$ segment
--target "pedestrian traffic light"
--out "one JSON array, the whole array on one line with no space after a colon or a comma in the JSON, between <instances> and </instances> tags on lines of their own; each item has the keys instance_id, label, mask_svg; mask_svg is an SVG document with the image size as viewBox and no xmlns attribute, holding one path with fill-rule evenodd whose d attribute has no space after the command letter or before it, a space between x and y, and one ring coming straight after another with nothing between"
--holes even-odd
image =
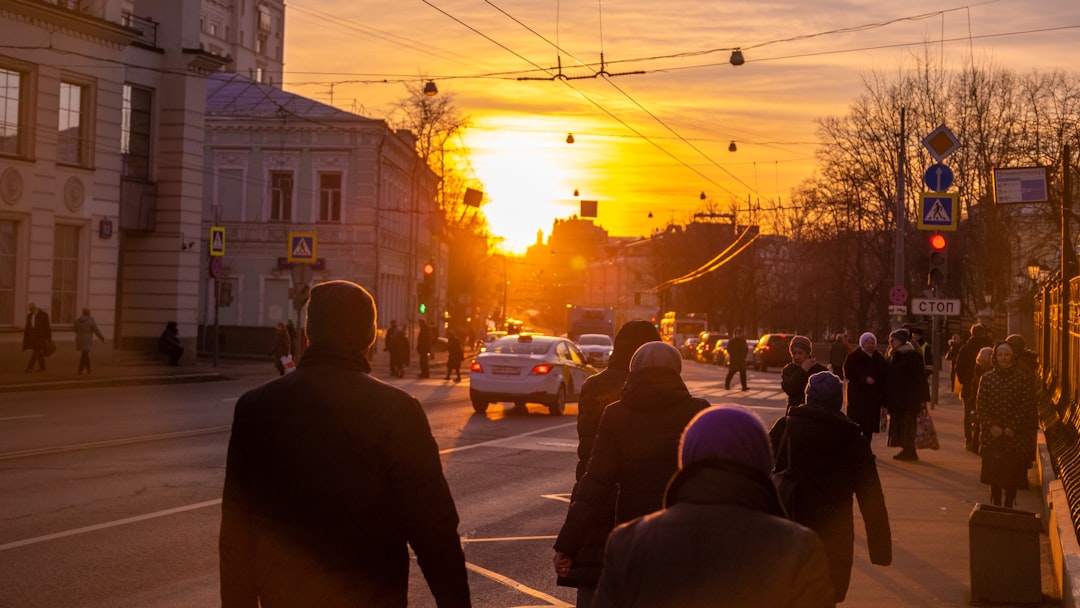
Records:
<instances>
[{"instance_id":1,"label":"pedestrian traffic light","mask_svg":"<svg viewBox=\"0 0 1080 608\"><path fill-rule=\"evenodd\" d=\"M937 232L930 237L929 268L927 286L934 287L943 287L947 279L947 243L946 238Z\"/></svg>"}]
</instances>

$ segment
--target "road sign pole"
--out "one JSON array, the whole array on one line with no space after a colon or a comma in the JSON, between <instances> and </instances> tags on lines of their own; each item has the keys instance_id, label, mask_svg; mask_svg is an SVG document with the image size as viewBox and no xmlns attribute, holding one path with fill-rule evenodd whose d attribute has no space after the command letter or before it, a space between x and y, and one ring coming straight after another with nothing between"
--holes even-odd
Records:
<instances>
[{"instance_id":1,"label":"road sign pole","mask_svg":"<svg viewBox=\"0 0 1080 608\"><path fill-rule=\"evenodd\" d=\"M897 187L896 216L896 223L894 277L894 285L906 286L904 267L905 196L905 180L904 169L906 162L906 108L902 107L900 117L900 131L898 147L898 159L896 183ZM897 329L900 324L900 318L892 317L891 329Z\"/></svg>"}]
</instances>

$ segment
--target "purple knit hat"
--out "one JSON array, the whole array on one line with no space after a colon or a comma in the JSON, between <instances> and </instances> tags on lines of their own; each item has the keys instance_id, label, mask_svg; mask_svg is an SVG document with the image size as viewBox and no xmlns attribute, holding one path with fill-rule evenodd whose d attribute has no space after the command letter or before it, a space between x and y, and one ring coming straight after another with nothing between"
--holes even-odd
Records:
<instances>
[{"instance_id":1,"label":"purple knit hat","mask_svg":"<svg viewBox=\"0 0 1080 608\"><path fill-rule=\"evenodd\" d=\"M759 471L764 475L769 475L773 465L771 445L764 423L755 413L741 406L732 404L722 404L704 409L693 418L684 431L679 445L679 468L684 468L696 462L707 460L718 460L732 462Z\"/></svg>"}]
</instances>

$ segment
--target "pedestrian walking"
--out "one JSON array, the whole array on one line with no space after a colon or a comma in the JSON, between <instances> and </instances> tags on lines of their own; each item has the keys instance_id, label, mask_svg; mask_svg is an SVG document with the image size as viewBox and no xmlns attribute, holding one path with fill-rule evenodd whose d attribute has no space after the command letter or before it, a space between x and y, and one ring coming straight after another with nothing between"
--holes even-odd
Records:
<instances>
[{"instance_id":1,"label":"pedestrian walking","mask_svg":"<svg viewBox=\"0 0 1080 608\"><path fill-rule=\"evenodd\" d=\"M871 441L873 434L879 432L881 427L881 408L884 402L885 376L886 360L877 349L877 338L872 332L864 332L859 339L859 347L849 354L843 366L847 383L847 416L858 425L867 441Z\"/></svg>"},{"instance_id":2,"label":"pedestrian walking","mask_svg":"<svg viewBox=\"0 0 1080 608\"><path fill-rule=\"evenodd\" d=\"M384 350L388 351L390 362L390 374L400 378L404 378L404 371L405 367L408 363L409 349L409 343L404 331L398 324L396 320L392 320L384 338L385 343Z\"/></svg>"},{"instance_id":3,"label":"pedestrian walking","mask_svg":"<svg viewBox=\"0 0 1080 608\"><path fill-rule=\"evenodd\" d=\"M976 424L974 414L976 403L977 382L974 377L976 368L976 359L981 349L986 348L992 348L993 344L988 334L987 328L980 323L975 323L969 329L969 336L958 352L955 367L957 379L961 386L961 399L964 407L963 420L965 439L965 449L978 454L978 434L975 430Z\"/></svg>"},{"instance_id":4,"label":"pedestrian walking","mask_svg":"<svg viewBox=\"0 0 1080 608\"><path fill-rule=\"evenodd\" d=\"M830 348L830 370L842 380L845 379L843 367L847 357L851 350L850 344L846 329L844 332L836 334L833 342Z\"/></svg>"},{"instance_id":5,"label":"pedestrian walking","mask_svg":"<svg viewBox=\"0 0 1080 608\"><path fill-rule=\"evenodd\" d=\"M39 367L38 371L46 371L45 359L47 355L47 347L51 342L51 327L48 314L31 301L28 305L28 311L24 328L22 351L31 350L31 356L25 371L32 372L36 362Z\"/></svg>"},{"instance_id":6,"label":"pedestrian walking","mask_svg":"<svg viewBox=\"0 0 1080 608\"><path fill-rule=\"evenodd\" d=\"M585 474L575 486L565 521L555 543L554 567L559 577L568 576L583 547L598 535L606 536L615 525L660 509L666 485L677 468L678 442L684 428L697 413L709 405L707 401L692 396L680 376L682 357L676 348L662 342L646 342L631 357L630 370L618 401L604 408Z\"/></svg>"},{"instance_id":7,"label":"pedestrian walking","mask_svg":"<svg viewBox=\"0 0 1080 608\"><path fill-rule=\"evenodd\" d=\"M611 533L594 607L704 608L831 607L835 604L826 553L814 532L786 518L769 475L773 459L764 425L757 415L738 406L712 406L698 414L688 425L679 444L678 470L667 487L663 510L619 526Z\"/></svg>"},{"instance_id":8,"label":"pedestrian walking","mask_svg":"<svg viewBox=\"0 0 1080 608\"><path fill-rule=\"evenodd\" d=\"M964 341L958 333L954 333L950 338L947 345L946 358L950 364L950 391L957 392L958 388L958 383L956 365L957 358Z\"/></svg>"},{"instance_id":9,"label":"pedestrian walking","mask_svg":"<svg viewBox=\"0 0 1080 608\"><path fill-rule=\"evenodd\" d=\"M184 350L178 336L178 324L174 321L169 321L159 338L158 343L158 352L165 355L171 365L179 365L179 361L183 354Z\"/></svg>"},{"instance_id":10,"label":"pedestrian walking","mask_svg":"<svg viewBox=\"0 0 1080 608\"><path fill-rule=\"evenodd\" d=\"M727 349L728 357L728 371L725 380L725 389L730 390L731 381L736 373L739 374L742 390L748 391L746 368L746 361L748 353L748 347L742 328L736 328L733 332L732 336L729 340Z\"/></svg>"},{"instance_id":11,"label":"pedestrian walking","mask_svg":"<svg viewBox=\"0 0 1080 608\"><path fill-rule=\"evenodd\" d=\"M418 353L420 372L418 377L423 378L430 378L429 358L432 353L432 336L429 328L425 320L421 319L418 322L418 329L416 351Z\"/></svg>"},{"instance_id":12,"label":"pedestrian walking","mask_svg":"<svg viewBox=\"0 0 1080 608\"><path fill-rule=\"evenodd\" d=\"M926 409L930 398L923 359L917 348L910 343L910 335L906 329L896 329L890 335L890 346L886 359L886 403L890 416L888 446L903 448L900 453L894 455L894 459L905 461L917 461L918 457L915 446L917 416L921 409Z\"/></svg>"},{"instance_id":13,"label":"pedestrian walking","mask_svg":"<svg viewBox=\"0 0 1080 608\"><path fill-rule=\"evenodd\" d=\"M292 363L292 347L289 334L285 323L278 322L275 326L273 345L269 353L274 363L275 368L281 376L286 373L286 363Z\"/></svg>"},{"instance_id":14,"label":"pedestrian walking","mask_svg":"<svg viewBox=\"0 0 1080 608\"><path fill-rule=\"evenodd\" d=\"M90 354L95 336L104 343L105 339L89 309L84 307L81 312L81 316L76 319L74 325L76 350L80 351L80 360L78 366L78 375L91 373Z\"/></svg>"},{"instance_id":15,"label":"pedestrian walking","mask_svg":"<svg viewBox=\"0 0 1080 608\"><path fill-rule=\"evenodd\" d=\"M800 335L795 335L788 346L792 361L781 370L781 389L788 395L787 407L788 413L792 409L803 403L806 385L810 376L821 371L827 371L826 367L822 365L812 356L813 348L811 341L807 337Z\"/></svg>"},{"instance_id":16,"label":"pedestrian walking","mask_svg":"<svg viewBox=\"0 0 1080 608\"><path fill-rule=\"evenodd\" d=\"M446 334L448 355L447 362L447 370L445 380L450 380L452 371L455 375L455 382L461 382L461 377L460 368L464 358L464 353L461 341L458 339L456 333L448 329Z\"/></svg>"},{"instance_id":17,"label":"pedestrian walking","mask_svg":"<svg viewBox=\"0 0 1080 608\"><path fill-rule=\"evenodd\" d=\"M577 449L578 459L575 474L575 487L570 499L578 495L578 486L587 469L602 416L606 407L619 400L624 385L629 374L631 360L635 352L643 345L650 342L658 342L662 339L654 325L647 320L633 320L624 324L616 334L607 367L597 374L590 377L583 383L579 397L577 427L579 444ZM598 526L587 532L567 574L558 576L557 585L577 587L577 608L588 608L593 598L603 564L603 552L610 527ZM605 506L604 521L615 523L614 503L609 501Z\"/></svg>"},{"instance_id":18,"label":"pedestrian walking","mask_svg":"<svg viewBox=\"0 0 1080 608\"><path fill-rule=\"evenodd\" d=\"M849 586L853 557L854 530L853 497L857 499L866 532L866 544L872 564L886 566L892 562L891 532L885 500L870 444L860 427L842 413L844 394L843 380L826 370L810 376L805 393L805 403L777 421L769 432L778 470L793 466L800 478L793 497L793 520L815 531L826 547L836 603L844 601Z\"/></svg>"},{"instance_id":19,"label":"pedestrian walking","mask_svg":"<svg viewBox=\"0 0 1080 608\"><path fill-rule=\"evenodd\" d=\"M995 346L993 353L993 368L981 377L977 393L976 415L980 428L980 453L982 460L980 481L990 487L990 497L992 505L1013 508L1019 486L1026 486L1027 472L1034 459L1036 434L1039 422L1033 378L1019 368L1014 348L1006 341Z\"/></svg>"},{"instance_id":20,"label":"pedestrian walking","mask_svg":"<svg viewBox=\"0 0 1080 608\"><path fill-rule=\"evenodd\" d=\"M313 286L305 323L310 343L295 371L244 393L236 403L227 455L219 546L222 607L283 606L370 606L402 608L408 605L410 547L439 608L468 608L471 604L456 508L442 470L438 448L421 404L410 394L372 377L365 354L376 336L376 306L368 291L349 281L330 281Z\"/></svg>"}]
</instances>

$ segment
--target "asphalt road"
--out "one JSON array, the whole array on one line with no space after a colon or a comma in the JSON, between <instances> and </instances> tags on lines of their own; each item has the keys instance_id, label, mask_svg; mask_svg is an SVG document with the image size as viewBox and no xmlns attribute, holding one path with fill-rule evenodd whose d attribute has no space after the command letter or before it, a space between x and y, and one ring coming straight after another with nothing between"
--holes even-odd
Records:
<instances>
[{"instance_id":1,"label":"asphalt road","mask_svg":"<svg viewBox=\"0 0 1080 608\"><path fill-rule=\"evenodd\" d=\"M269 378L258 374L227 382L40 391L0 395L0 606L25 608L62 606L164 608L218 604L217 537L225 456L233 404L242 391ZM576 403L561 417L550 416L542 405L530 405L527 413L511 411L508 404L493 406L483 415L474 414L467 398L468 384L409 378L390 380L421 398L443 455L445 471L458 506L475 605L488 607L571 606L575 590L555 587L550 565L551 545L564 517L576 458ZM723 391L723 368L688 363L684 375L693 392L716 402L732 399L754 407L770 423L784 411L776 373L751 373L751 392ZM435 606L418 569L414 564L409 605L424 608Z\"/></svg>"}]
</instances>

